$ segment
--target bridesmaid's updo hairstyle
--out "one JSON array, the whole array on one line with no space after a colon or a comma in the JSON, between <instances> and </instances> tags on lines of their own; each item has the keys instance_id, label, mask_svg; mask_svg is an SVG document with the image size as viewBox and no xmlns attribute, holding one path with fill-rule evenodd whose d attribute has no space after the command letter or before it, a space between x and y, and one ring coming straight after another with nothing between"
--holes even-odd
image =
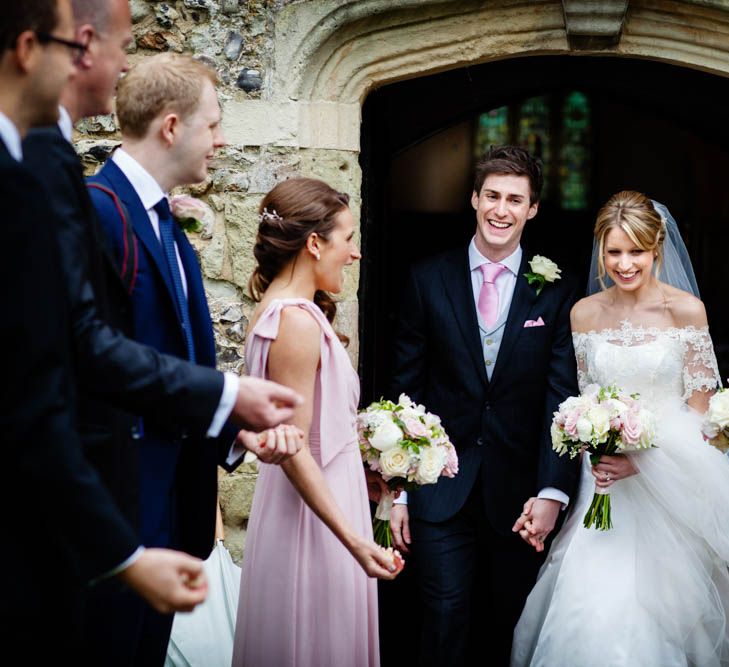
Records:
<instances>
[{"instance_id":1,"label":"bridesmaid's updo hairstyle","mask_svg":"<svg viewBox=\"0 0 729 667\"><path fill-rule=\"evenodd\" d=\"M313 232L326 241L336 225L335 217L349 206L349 198L347 194L336 191L323 181L309 178L295 178L278 183L263 199L259 208L259 227L253 252L257 263L249 283L249 293L257 303L272 281L290 261L295 261L301 249L305 247L308 238ZM336 306L331 296L326 292L318 290L313 299L331 323L336 313Z\"/></svg>"},{"instance_id":2,"label":"bridesmaid's updo hairstyle","mask_svg":"<svg viewBox=\"0 0 729 667\"><path fill-rule=\"evenodd\" d=\"M594 232L594 236L597 243L598 277L601 286L604 290L606 272L604 260L606 238L611 228L620 228L639 249L646 251L651 251L655 257L653 272L655 276L659 273L663 258L662 251L666 232L665 224L649 198L644 194L634 191L625 190L613 195L598 212Z\"/></svg>"}]
</instances>

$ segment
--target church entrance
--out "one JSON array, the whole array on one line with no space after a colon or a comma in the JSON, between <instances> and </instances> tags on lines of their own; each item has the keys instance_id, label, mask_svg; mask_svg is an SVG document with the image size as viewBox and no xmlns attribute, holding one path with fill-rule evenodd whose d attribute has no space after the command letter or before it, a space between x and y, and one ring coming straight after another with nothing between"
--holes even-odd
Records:
<instances>
[{"instance_id":1,"label":"church entrance","mask_svg":"<svg viewBox=\"0 0 729 667\"><path fill-rule=\"evenodd\" d=\"M545 191L538 216L527 224L524 240L532 249L551 258L586 283L595 213L611 194L623 189L636 189L667 205L680 227L690 253L708 315L723 379L729 375L729 301L724 287L729 279L729 263L725 258L729 240L729 129L722 106L715 102L726 81L714 75L649 60L587 56L529 56L488 63L388 85L371 92L364 103L362 129L362 259L360 286L360 372L363 404L387 394L390 373L393 329L405 271L412 261L467 242L473 234L475 217L470 205L474 159L491 144L519 143L541 158L545 168Z\"/></svg>"}]
</instances>

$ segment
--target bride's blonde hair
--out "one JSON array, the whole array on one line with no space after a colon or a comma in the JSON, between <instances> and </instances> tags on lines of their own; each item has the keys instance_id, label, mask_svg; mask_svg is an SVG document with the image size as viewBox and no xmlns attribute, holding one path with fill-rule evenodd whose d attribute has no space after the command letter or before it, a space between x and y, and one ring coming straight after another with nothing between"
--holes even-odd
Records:
<instances>
[{"instance_id":1,"label":"bride's blonde hair","mask_svg":"<svg viewBox=\"0 0 729 667\"><path fill-rule=\"evenodd\" d=\"M613 195L597 214L594 234L597 244L598 279L602 289L606 288L605 281L606 271L604 262L605 240L609 231L616 227L621 229L639 249L653 252L655 259L653 269L654 276L659 273L663 258L663 242L666 234L665 225L661 217L654 207L652 201L644 194L634 191L624 190Z\"/></svg>"}]
</instances>

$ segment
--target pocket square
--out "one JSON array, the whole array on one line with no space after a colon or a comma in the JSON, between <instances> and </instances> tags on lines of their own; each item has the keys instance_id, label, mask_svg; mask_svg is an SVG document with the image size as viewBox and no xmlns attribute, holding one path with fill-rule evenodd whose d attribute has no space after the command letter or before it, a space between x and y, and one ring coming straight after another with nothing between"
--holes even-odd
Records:
<instances>
[{"instance_id":1,"label":"pocket square","mask_svg":"<svg viewBox=\"0 0 729 667\"><path fill-rule=\"evenodd\" d=\"M545 324L543 320L540 315L537 320L526 320L524 324L524 328L535 327L545 326Z\"/></svg>"}]
</instances>

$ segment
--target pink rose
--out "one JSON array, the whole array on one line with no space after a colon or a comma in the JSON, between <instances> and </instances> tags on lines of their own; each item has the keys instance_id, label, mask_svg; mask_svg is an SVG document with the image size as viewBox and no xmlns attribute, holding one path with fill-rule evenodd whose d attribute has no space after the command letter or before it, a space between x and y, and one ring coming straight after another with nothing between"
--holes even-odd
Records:
<instances>
[{"instance_id":1,"label":"pink rose","mask_svg":"<svg viewBox=\"0 0 729 667\"><path fill-rule=\"evenodd\" d=\"M564 430L572 439L577 439L577 423L581 416L582 416L582 412L578 410L575 410L568 414L563 424Z\"/></svg>"},{"instance_id":2,"label":"pink rose","mask_svg":"<svg viewBox=\"0 0 729 667\"><path fill-rule=\"evenodd\" d=\"M457 453L454 446L451 444L447 444L447 453L445 466L442 474L447 477L452 478L459 472L459 463Z\"/></svg>"},{"instance_id":3,"label":"pink rose","mask_svg":"<svg viewBox=\"0 0 729 667\"><path fill-rule=\"evenodd\" d=\"M172 215L183 224L183 229L202 233L202 238L210 238L212 235L212 230L215 220L215 216L211 208L203 201L187 195L177 195L170 198L170 206Z\"/></svg>"},{"instance_id":4,"label":"pink rose","mask_svg":"<svg viewBox=\"0 0 729 667\"><path fill-rule=\"evenodd\" d=\"M629 445L635 445L639 443L642 433L642 426L638 413L630 409L623 417L623 423L622 438L625 443Z\"/></svg>"},{"instance_id":5,"label":"pink rose","mask_svg":"<svg viewBox=\"0 0 729 667\"><path fill-rule=\"evenodd\" d=\"M407 431L411 436L418 437L426 437L428 433L427 427L417 419L410 418L405 420L404 423Z\"/></svg>"}]
</instances>

